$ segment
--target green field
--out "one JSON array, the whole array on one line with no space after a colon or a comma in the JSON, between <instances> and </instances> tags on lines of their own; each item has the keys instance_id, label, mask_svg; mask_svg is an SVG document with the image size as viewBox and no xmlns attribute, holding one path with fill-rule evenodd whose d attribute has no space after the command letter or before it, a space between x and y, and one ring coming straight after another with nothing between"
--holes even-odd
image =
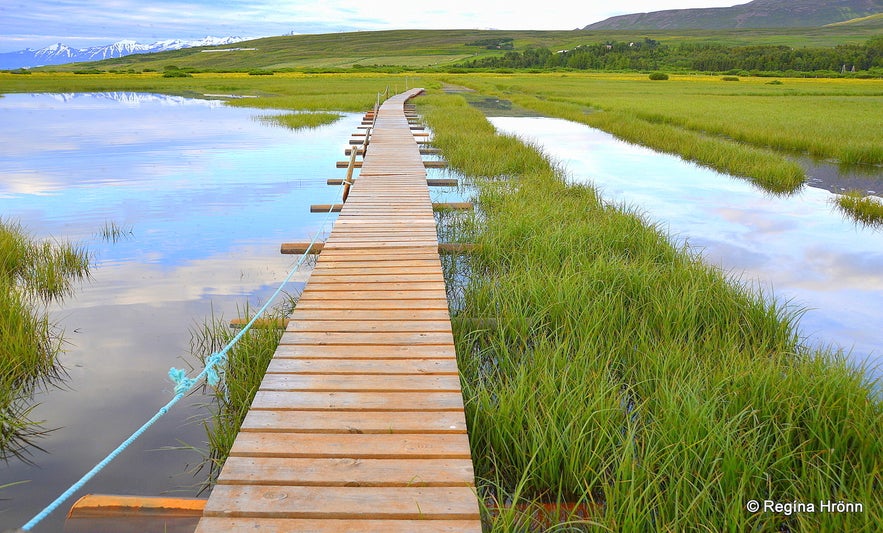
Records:
<instances>
[{"instance_id":1,"label":"green field","mask_svg":"<svg viewBox=\"0 0 883 533\"><path fill-rule=\"evenodd\" d=\"M721 171L752 179L771 191L789 192L805 180L803 171L783 156L798 154L850 164L883 165L883 87L882 80L808 79L790 79L742 78L737 84L712 76L673 76L667 81L652 81L641 74L516 74L448 75L442 78L448 83L470 87L484 94L506 99L541 113L584 123L610 132L627 140L681 156Z\"/></svg>"},{"instance_id":2,"label":"green field","mask_svg":"<svg viewBox=\"0 0 883 533\"><path fill-rule=\"evenodd\" d=\"M150 69L160 71L168 65L202 70L295 69L325 69L348 68L354 65L389 65L410 68L433 68L451 65L462 60L504 53L468 44L486 40L512 39L516 51L539 47L555 50L571 49L592 43L641 41L648 38L667 44L692 43L711 43L730 46L765 45L782 45L795 48L810 47L831 47L842 44L861 44L883 32L883 19L870 19L849 24L815 28L731 30L726 31L686 30L676 31L584 31L434 30L402 30L271 37L211 48L196 48L146 55L137 55L74 66L46 67L51 70L69 71L91 66L107 70ZM226 52L203 52L211 49L234 50Z\"/></svg>"}]
</instances>

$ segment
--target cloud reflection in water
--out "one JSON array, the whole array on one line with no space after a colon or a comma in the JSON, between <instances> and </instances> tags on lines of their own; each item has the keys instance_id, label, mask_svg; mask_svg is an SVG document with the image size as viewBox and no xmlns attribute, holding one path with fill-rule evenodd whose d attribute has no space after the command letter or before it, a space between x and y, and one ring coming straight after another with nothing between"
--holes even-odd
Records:
<instances>
[{"instance_id":1,"label":"cloud reflection in water","mask_svg":"<svg viewBox=\"0 0 883 533\"><path fill-rule=\"evenodd\" d=\"M877 366L883 361L883 231L859 227L845 218L831 203L831 192L810 186L789 197L775 197L744 180L733 178L679 159L618 140L601 131L560 119L529 118L491 118L498 130L532 140L563 165L573 181L593 182L604 199L639 207L649 221L655 221L678 242L688 242L708 263L717 265L747 283L807 311L801 320L801 331L813 343L826 345L835 343L851 351L854 361L869 359Z\"/></svg>"}]
</instances>

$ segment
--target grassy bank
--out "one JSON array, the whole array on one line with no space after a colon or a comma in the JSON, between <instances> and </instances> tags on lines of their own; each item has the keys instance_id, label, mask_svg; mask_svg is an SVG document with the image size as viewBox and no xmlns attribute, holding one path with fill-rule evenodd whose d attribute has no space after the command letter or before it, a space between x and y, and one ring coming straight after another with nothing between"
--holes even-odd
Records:
<instances>
[{"instance_id":1,"label":"grassy bank","mask_svg":"<svg viewBox=\"0 0 883 533\"><path fill-rule=\"evenodd\" d=\"M751 179L772 192L792 191L806 179L803 170L782 155L791 153L836 160L845 164L883 164L883 132L878 126L883 120L883 80L814 80L788 79L774 84L766 78L743 79L738 83L727 82L712 76L673 76L667 81L652 81L644 74L570 74L512 74L447 76L444 81L476 89L482 93L506 99L543 114L584 123L609 132L626 140L675 154L720 171Z\"/></svg>"},{"instance_id":2,"label":"grassy bank","mask_svg":"<svg viewBox=\"0 0 883 533\"><path fill-rule=\"evenodd\" d=\"M26 460L29 450L36 446L35 438L43 432L38 421L31 420L30 415L33 405L30 400L34 392L55 382L65 374L57 359L61 346L61 337L49 321L46 306L70 294L76 282L85 279L89 272L89 258L85 251L71 244L35 240L19 224L0 219L0 461L18 457Z\"/></svg>"},{"instance_id":3,"label":"grassy bank","mask_svg":"<svg viewBox=\"0 0 883 533\"><path fill-rule=\"evenodd\" d=\"M196 73L189 77L167 78L160 72L149 72L138 74L87 74L35 72L28 76L0 73L0 86L5 93L47 92L52 93L124 91L131 92L149 92L194 97L206 95L231 95L239 98L228 99L228 105L254 108L308 111L358 112L372 108L376 101L377 93L385 91L387 87L394 92L399 92L407 86L424 86L428 81L412 76L366 73L341 75L333 74L279 73L272 76L251 76L246 73Z\"/></svg>"},{"instance_id":4,"label":"grassy bank","mask_svg":"<svg viewBox=\"0 0 883 533\"><path fill-rule=\"evenodd\" d=\"M497 136L484 118L456 96L418 99L438 145L454 167L483 180L477 200L482 212L474 237L479 246L463 285L454 291L465 295L455 331L474 460L481 494L488 506L503 505L510 509L493 520L493 531L518 530L529 521L517 508L538 508L542 502L583 503L591 518L578 527L643 531L703 528L710 530L875 530L882 522L880 489L883 407L860 372L848 368L841 353L810 353L800 346L795 327L799 314L777 305L668 241L667 236L626 207L607 205L590 187L566 185L553 165L514 139ZM751 499L790 502L842 501L864 503L863 513L750 513L744 508Z\"/></svg>"}]
</instances>

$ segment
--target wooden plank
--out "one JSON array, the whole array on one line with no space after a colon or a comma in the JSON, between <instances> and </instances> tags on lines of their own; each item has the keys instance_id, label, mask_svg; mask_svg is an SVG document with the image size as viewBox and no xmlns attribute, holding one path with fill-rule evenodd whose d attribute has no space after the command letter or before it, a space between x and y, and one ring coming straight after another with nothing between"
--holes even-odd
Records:
<instances>
[{"instance_id":1,"label":"wooden plank","mask_svg":"<svg viewBox=\"0 0 883 533\"><path fill-rule=\"evenodd\" d=\"M315 410L326 411L330 410L363 411L458 411L463 409L462 393L444 392L436 393L414 392L306 392L266 391L258 390L250 409L285 410Z\"/></svg>"},{"instance_id":2,"label":"wooden plank","mask_svg":"<svg viewBox=\"0 0 883 533\"><path fill-rule=\"evenodd\" d=\"M420 520L479 520L477 501L471 487L392 487L380 489L372 487L298 487L218 485L206 505L205 516L272 518L283 517L292 518L381 519ZM235 501L238 508L234 513L216 502Z\"/></svg>"},{"instance_id":3,"label":"wooden plank","mask_svg":"<svg viewBox=\"0 0 883 533\"><path fill-rule=\"evenodd\" d=\"M296 433L328 433L391 434L400 433L421 434L466 433L467 427L464 413L460 411L324 411L298 410L269 410L253 409L248 412L242 426L241 431Z\"/></svg>"},{"instance_id":4,"label":"wooden plank","mask_svg":"<svg viewBox=\"0 0 883 533\"><path fill-rule=\"evenodd\" d=\"M345 294L333 299L329 298L314 298L301 296L297 304L297 309L304 310L351 310L355 311L378 310L448 310L448 300L437 295L431 298L397 299L371 300L359 299Z\"/></svg>"},{"instance_id":5,"label":"wooden plank","mask_svg":"<svg viewBox=\"0 0 883 533\"><path fill-rule=\"evenodd\" d=\"M297 320L348 320L352 321L375 320L383 320L394 321L398 320L415 321L426 321L447 320L449 316L447 310L437 309L389 309L378 311L367 310L322 308L310 310L302 309L295 314Z\"/></svg>"},{"instance_id":6,"label":"wooden plank","mask_svg":"<svg viewBox=\"0 0 883 533\"><path fill-rule=\"evenodd\" d=\"M338 359L343 358L360 359L455 359L455 353L452 345L348 345L335 345L295 344L283 343L277 349L275 357L282 358Z\"/></svg>"},{"instance_id":7,"label":"wooden plank","mask_svg":"<svg viewBox=\"0 0 883 533\"><path fill-rule=\"evenodd\" d=\"M405 305L401 302L408 300L444 300L447 307L446 292L443 288L420 290L345 290L321 292L317 290L309 290L309 285L298 301L298 305L304 301L313 299L321 301L346 300L372 300L376 301L387 300L399 303L389 303L385 305ZM405 307L392 307L396 309Z\"/></svg>"},{"instance_id":8,"label":"wooden plank","mask_svg":"<svg viewBox=\"0 0 883 533\"><path fill-rule=\"evenodd\" d=\"M260 390L269 391L284 391L347 392L374 391L379 392L390 391L413 392L460 392L460 385L459 376L453 375L379 375L371 374L367 375L351 374L344 375L332 374L289 374L267 373L260 386Z\"/></svg>"},{"instance_id":9,"label":"wooden plank","mask_svg":"<svg viewBox=\"0 0 883 533\"><path fill-rule=\"evenodd\" d=\"M354 458L393 459L403 457L415 459L419 458L470 459L468 437L464 434L361 434L357 433L335 434L260 432L241 432L236 439L230 453L230 456L312 458Z\"/></svg>"},{"instance_id":10,"label":"wooden plank","mask_svg":"<svg viewBox=\"0 0 883 533\"><path fill-rule=\"evenodd\" d=\"M374 359L370 360L360 359L303 359L273 358L268 365L267 373L318 374L340 374L395 375L399 374L432 375L458 375L456 361L452 359L442 360L430 360Z\"/></svg>"},{"instance_id":11,"label":"wooden plank","mask_svg":"<svg viewBox=\"0 0 883 533\"><path fill-rule=\"evenodd\" d=\"M287 331L292 332L342 332L347 333L370 332L451 332L450 320L443 321L369 320L357 321L347 320L307 320L299 316L294 322L290 322Z\"/></svg>"},{"instance_id":12,"label":"wooden plank","mask_svg":"<svg viewBox=\"0 0 883 533\"><path fill-rule=\"evenodd\" d=\"M219 476L218 483L230 485L286 485L309 486L390 487L470 486L475 482L471 459L364 459L348 457L342 458L306 458L248 457L232 456L227 460L223 473Z\"/></svg>"},{"instance_id":13,"label":"wooden plank","mask_svg":"<svg viewBox=\"0 0 883 533\"><path fill-rule=\"evenodd\" d=\"M301 332L293 333L285 332L281 343L288 345L313 345L317 346L328 345L370 345L379 346L400 345L404 346L427 345L449 345L453 350L453 338L451 332L315 332Z\"/></svg>"},{"instance_id":14,"label":"wooden plank","mask_svg":"<svg viewBox=\"0 0 883 533\"><path fill-rule=\"evenodd\" d=\"M295 531L310 533L461 533L467 531L481 532L481 524L479 520L376 520L308 519L283 519L253 518L249 519L218 517L207 517L202 519L196 533L214 533L220 531L231 533L252 533L257 530L263 533L290 533Z\"/></svg>"}]
</instances>

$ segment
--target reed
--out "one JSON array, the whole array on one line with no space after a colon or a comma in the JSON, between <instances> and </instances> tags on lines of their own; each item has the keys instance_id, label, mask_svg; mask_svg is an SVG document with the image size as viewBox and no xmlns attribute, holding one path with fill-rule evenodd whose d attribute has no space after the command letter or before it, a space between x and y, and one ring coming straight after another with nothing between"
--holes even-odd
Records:
<instances>
[{"instance_id":1,"label":"reed","mask_svg":"<svg viewBox=\"0 0 883 533\"><path fill-rule=\"evenodd\" d=\"M123 239L131 237L134 233L132 227L125 227L114 221L108 219L104 224L98 233L98 236L105 241L113 243L116 243Z\"/></svg>"},{"instance_id":2,"label":"reed","mask_svg":"<svg viewBox=\"0 0 883 533\"><path fill-rule=\"evenodd\" d=\"M275 328L251 328L228 353L221 382L211 390L212 401L209 407L212 416L204 422L208 449L203 452L203 463L195 469L196 474L206 469L207 475L202 490L207 490L215 483L253 400L282 335L282 330ZM191 355L203 368L208 357L222 349L237 334L222 317L211 316L191 331ZM296 299L291 296L263 316L269 319L283 318L289 315ZM239 313L239 318L251 318L251 311L247 307Z\"/></svg>"},{"instance_id":3,"label":"reed","mask_svg":"<svg viewBox=\"0 0 883 533\"><path fill-rule=\"evenodd\" d=\"M14 456L25 461L33 449L38 449L36 439L45 432L38 421L31 420L30 414L34 406L31 401L34 392L52 385L64 377L64 370L57 358L62 348L61 334L48 320L48 305L72 293L76 284L89 276L89 258L86 251L71 244L37 240L30 236L19 224L0 219L0 460L8 460Z\"/></svg>"},{"instance_id":4,"label":"reed","mask_svg":"<svg viewBox=\"0 0 883 533\"><path fill-rule=\"evenodd\" d=\"M669 237L628 206L608 204L588 185L569 185L553 163L536 154L500 163L479 149L466 153L459 145L489 146L518 141L497 136L479 113L467 107L459 97L435 97L417 100L448 162L477 179L477 224L470 229L478 246L459 276L447 280L463 298L455 308L455 336L476 475L490 531L548 530L532 522L538 509L557 504L594 510L588 517L578 513L558 520L557 529L680 530L702 526L710 530L869 530L882 523L879 501L883 405L863 370L849 367L843 353L805 349L796 333L800 313L702 261L701 257L671 244ZM839 514L749 513L744 507L750 499L811 502L838 500L864 503L865 513Z\"/></svg>"}]
</instances>

